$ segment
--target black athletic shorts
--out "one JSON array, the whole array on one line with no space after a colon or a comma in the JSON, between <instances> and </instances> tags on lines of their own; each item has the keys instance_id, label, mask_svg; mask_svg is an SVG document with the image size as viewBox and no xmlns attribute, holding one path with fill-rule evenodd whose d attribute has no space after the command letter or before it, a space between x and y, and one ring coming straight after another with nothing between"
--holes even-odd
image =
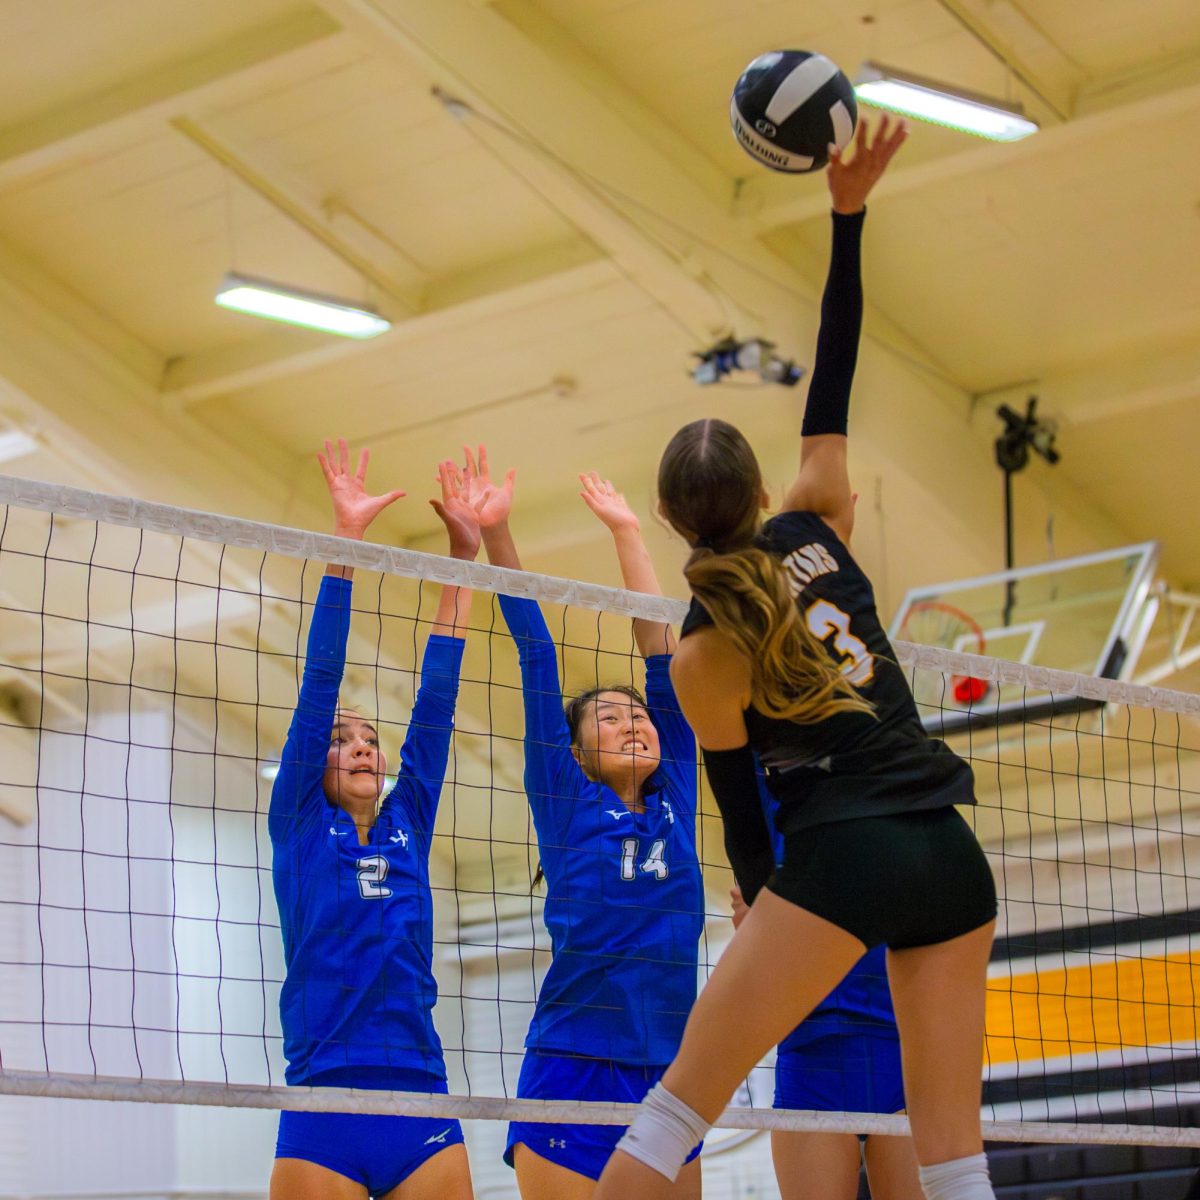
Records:
<instances>
[{"instance_id":1,"label":"black athletic shorts","mask_svg":"<svg viewBox=\"0 0 1200 1200\"><path fill-rule=\"evenodd\" d=\"M881 943L898 950L943 942L976 929L997 916L997 897L993 876L982 849L967 823L953 806L878 817L856 818L801 829L785 838L783 862L765 885L778 896L843 928L870 948Z\"/></svg>"}]
</instances>

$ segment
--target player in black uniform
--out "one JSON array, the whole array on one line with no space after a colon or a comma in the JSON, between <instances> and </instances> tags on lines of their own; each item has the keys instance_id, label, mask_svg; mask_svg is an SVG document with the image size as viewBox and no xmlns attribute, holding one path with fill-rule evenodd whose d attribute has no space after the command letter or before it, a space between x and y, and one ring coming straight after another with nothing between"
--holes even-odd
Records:
<instances>
[{"instance_id":1,"label":"player in black uniform","mask_svg":"<svg viewBox=\"0 0 1200 1200\"><path fill-rule=\"evenodd\" d=\"M817 354L802 430L800 470L779 514L758 530L766 496L755 456L737 429L717 420L695 422L677 433L663 455L658 480L661 512L694 549L684 570L695 599L671 670L679 700L700 741L736 879L751 909L692 1010L679 1054L646 1100L600 1181L594 1200L662 1197L684 1156L710 1126L749 1069L808 1014L870 946L884 944L901 1043L904 1081L923 1189L930 1200L993 1200L979 1125L986 969L997 905L992 875L977 841L953 805L973 802L971 769L942 744L928 738L876 613L871 585L848 551L854 505L846 465L846 422L862 312L859 247L866 197L906 135L883 120L872 140L861 124L852 161L834 157L827 176L833 200L833 253L823 302ZM783 863L777 870L754 782L754 751L766 765L785 842Z\"/></svg>"}]
</instances>

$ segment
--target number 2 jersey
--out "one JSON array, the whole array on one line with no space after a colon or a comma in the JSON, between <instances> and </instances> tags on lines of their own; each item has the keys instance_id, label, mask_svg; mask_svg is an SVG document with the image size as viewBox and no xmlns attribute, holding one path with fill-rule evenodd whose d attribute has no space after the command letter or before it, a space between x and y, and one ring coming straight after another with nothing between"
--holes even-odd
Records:
<instances>
[{"instance_id":1,"label":"number 2 jersey","mask_svg":"<svg viewBox=\"0 0 1200 1200\"><path fill-rule=\"evenodd\" d=\"M425 650L419 689L401 755L397 783L385 799L367 844L360 845L353 820L324 796L323 777L344 666L350 620L352 584L347 580L325 575L314 608L300 694L272 791L268 825L273 847L273 876L287 968L280 1001L287 1083L300 1084L329 1070L352 1068L388 1068L446 1079L442 1051L430 1014L438 996L432 969L433 922L428 863L435 817L447 762L464 643L461 639L430 635Z\"/></svg>"},{"instance_id":2,"label":"number 2 jersey","mask_svg":"<svg viewBox=\"0 0 1200 1200\"><path fill-rule=\"evenodd\" d=\"M783 834L833 821L974 803L973 778L969 766L940 741L929 737L922 726L909 686L877 615L873 587L844 544L825 521L812 512L790 510L766 521L756 543L781 560L809 629L873 708L873 713L843 712L807 725L762 714L752 706L744 713L751 744L766 770L770 790L778 800L777 827ZM693 599L681 636L713 620L699 602Z\"/></svg>"},{"instance_id":3,"label":"number 2 jersey","mask_svg":"<svg viewBox=\"0 0 1200 1200\"><path fill-rule=\"evenodd\" d=\"M662 1065L674 1059L696 994L698 942L704 919L703 889L696 843L697 777L695 737L681 715L669 677L669 655L646 658L646 707L660 738L661 762L644 789L645 812L632 813L611 789L586 777L574 757L563 706L554 644L536 601L501 595L499 601L520 657L525 715L525 783L547 886L544 920L552 939L552 961L541 987L526 1041L528 1049L614 1060L629 1065Z\"/></svg>"}]
</instances>

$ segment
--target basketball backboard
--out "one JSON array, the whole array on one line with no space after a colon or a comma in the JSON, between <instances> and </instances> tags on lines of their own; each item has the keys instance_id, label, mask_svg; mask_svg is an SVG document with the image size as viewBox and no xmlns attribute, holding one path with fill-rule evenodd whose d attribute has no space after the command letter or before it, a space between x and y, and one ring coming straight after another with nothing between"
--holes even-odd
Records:
<instances>
[{"instance_id":1,"label":"basketball backboard","mask_svg":"<svg viewBox=\"0 0 1200 1200\"><path fill-rule=\"evenodd\" d=\"M890 638L1107 678L1128 678L1147 634L1146 605L1159 551L1154 542L989 575L913 589L906 594L888 633ZM1073 697L1029 696L1021 685L991 684L965 678L945 679L925 670L910 678L926 729L938 735L1095 706L1095 702Z\"/></svg>"}]
</instances>

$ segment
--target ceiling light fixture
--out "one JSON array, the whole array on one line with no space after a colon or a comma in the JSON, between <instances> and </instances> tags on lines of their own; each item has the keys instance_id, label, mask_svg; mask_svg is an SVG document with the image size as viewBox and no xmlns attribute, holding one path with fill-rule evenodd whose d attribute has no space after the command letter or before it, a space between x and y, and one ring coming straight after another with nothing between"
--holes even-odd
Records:
<instances>
[{"instance_id":1,"label":"ceiling light fixture","mask_svg":"<svg viewBox=\"0 0 1200 1200\"><path fill-rule=\"evenodd\" d=\"M390 323L376 312L340 299L236 273L229 273L216 294L216 303L225 308L289 324L302 326L356 339L372 338L390 329Z\"/></svg>"},{"instance_id":2,"label":"ceiling light fixture","mask_svg":"<svg viewBox=\"0 0 1200 1200\"><path fill-rule=\"evenodd\" d=\"M0 430L0 462L10 461L31 454L39 449L39 442L32 436L19 429Z\"/></svg>"},{"instance_id":3,"label":"ceiling light fixture","mask_svg":"<svg viewBox=\"0 0 1200 1200\"><path fill-rule=\"evenodd\" d=\"M1024 116L1019 105L1011 105L868 61L861 66L855 84L856 98L865 104L995 141L1006 142L1018 141L1038 131L1039 126Z\"/></svg>"}]
</instances>

